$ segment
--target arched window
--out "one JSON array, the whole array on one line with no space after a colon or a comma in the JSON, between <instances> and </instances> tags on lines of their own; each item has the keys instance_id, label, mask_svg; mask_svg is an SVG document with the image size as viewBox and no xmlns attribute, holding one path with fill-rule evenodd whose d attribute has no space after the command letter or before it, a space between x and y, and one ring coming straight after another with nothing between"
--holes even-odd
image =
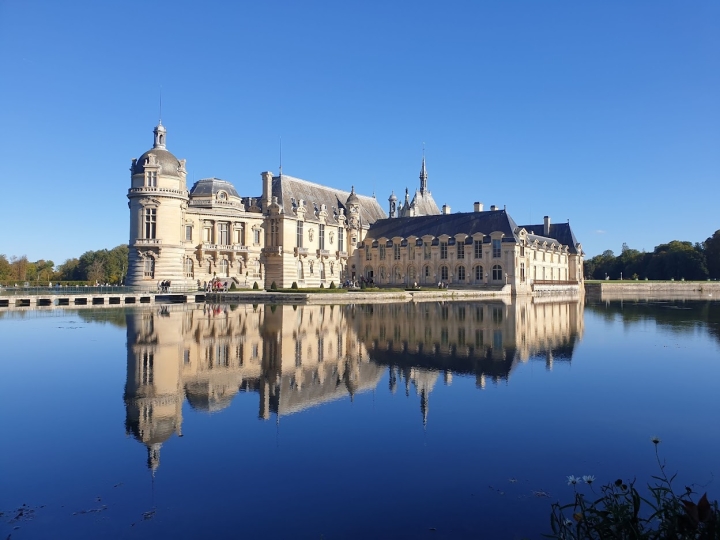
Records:
<instances>
[{"instance_id":1,"label":"arched window","mask_svg":"<svg viewBox=\"0 0 720 540\"><path fill-rule=\"evenodd\" d=\"M154 278L155 265L155 261L153 257L147 256L144 261L144 277L149 278Z\"/></svg>"},{"instance_id":2,"label":"arched window","mask_svg":"<svg viewBox=\"0 0 720 540\"><path fill-rule=\"evenodd\" d=\"M441 280L443 281L447 281L449 277L448 267L446 266L442 266L441 269Z\"/></svg>"},{"instance_id":3,"label":"arched window","mask_svg":"<svg viewBox=\"0 0 720 540\"><path fill-rule=\"evenodd\" d=\"M219 274L223 277L227 277L229 276L228 271L229 265L228 267L228 262L225 258L220 261L219 268Z\"/></svg>"},{"instance_id":4,"label":"arched window","mask_svg":"<svg viewBox=\"0 0 720 540\"><path fill-rule=\"evenodd\" d=\"M475 267L475 280L478 284L483 282L483 267L479 265Z\"/></svg>"},{"instance_id":5,"label":"arched window","mask_svg":"<svg viewBox=\"0 0 720 540\"><path fill-rule=\"evenodd\" d=\"M466 275L466 270L464 266L459 266L457 269L457 277L459 281L465 281Z\"/></svg>"},{"instance_id":6,"label":"arched window","mask_svg":"<svg viewBox=\"0 0 720 540\"><path fill-rule=\"evenodd\" d=\"M492 269L492 277L493 281L502 281L503 277L502 267L499 265L494 265Z\"/></svg>"},{"instance_id":7,"label":"arched window","mask_svg":"<svg viewBox=\"0 0 720 540\"><path fill-rule=\"evenodd\" d=\"M297 262L297 279L300 280L304 280L304 271L303 262L299 260Z\"/></svg>"},{"instance_id":8,"label":"arched window","mask_svg":"<svg viewBox=\"0 0 720 540\"><path fill-rule=\"evenodd\" d=\"M193 272L193 262L191 258L190 257L186 257L184 265L184 268L185 276L190 278L194 277Z\"/></svg>"}]
</instances>

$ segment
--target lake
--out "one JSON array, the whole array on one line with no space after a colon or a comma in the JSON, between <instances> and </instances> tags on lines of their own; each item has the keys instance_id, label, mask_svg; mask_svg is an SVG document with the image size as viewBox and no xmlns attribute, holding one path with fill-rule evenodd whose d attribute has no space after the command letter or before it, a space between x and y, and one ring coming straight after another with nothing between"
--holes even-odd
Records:
<instances>
[{"instance_id":1,"label":"lake","mask_svg":"<svg viewBox=\"0 0 720 540\"><path fill-rule=\"evenodd\" d=\"M661 437L660 453L682 489L687 484L718 499L720 436L716 418L720 409L720 301L587 302L536 298L513 301L314 306L262 305L160 305L131 309L95 309L0 312L0 427L0 537L5 538L278 538L306 539L405 538L536 538L549 531L550 503L572 501L567 475L594 475L598 484L636 477L643 486L658 469L651 437Z\"/></svg>"}]
</instances>

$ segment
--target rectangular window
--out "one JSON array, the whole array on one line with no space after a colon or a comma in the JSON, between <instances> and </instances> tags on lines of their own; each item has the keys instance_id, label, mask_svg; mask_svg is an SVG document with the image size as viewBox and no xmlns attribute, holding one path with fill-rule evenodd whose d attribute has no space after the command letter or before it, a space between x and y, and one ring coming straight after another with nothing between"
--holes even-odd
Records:
<instances>
[{"instance_id":1,"label":"rectangular window","mask_svg":"<svg viewBox=\"0 0 720 540\"><path fill-rule=\"evenodd\" d=\"M344 251L344 229L340 226L338 229L338 250L340 251Z\"/></svg>"},{"instance_id":2,"label":"rectangular window","mask_svg":"<svg viewBox=\"0 0 720 540\"><path fill-rule=\"evenodd\" d=\"M379 256L380 260L384 260L385 259L386 251L386 245L383 243L379 245Z\"/></svg>"},{"instance_id":3,"label":"rectangular window","mask_svg":"<svg viewBox=\"0 0 720 540\"><path fill-rule=\"evenodd\" d=\"M483 244L482 240L475 240L474 243L474 258L477 259L481 259L482 257L482 244Z\"/></svg>"},{"instance_id":4,"label":"rectangular window","mask_svg":"<svg viewBox=\"0 0 720 540\"><path fill-rule=\"evenodd\" d=\"M319 228L319 249L324 250L325 248L325 225L320 223Z\"/></svg>"},{"instance_id":5,"label":"rectangular window","mask_svg":"<svg viewBox=\"0 0 720 540\"><path fill-rule=\"evenodd\" d=\"M297 223L296 234L296 246L300 248L304 247L303 246L303 234L304 222L302 221L298 221Z\"/></svg>"},{"instance_id":6,"label":"rectangular window","mask_svg":"<svg viewBox=\"0 0 720 540\"><path fill-rule=\"evenodd\" d=\"M464 241L458 241L457 244L457 258L460 259L464 259L465 249L465 245Z\"/></svg>"},{"instance_id":7,"label":"rectangular window","mask_svg":"<svg viewBox=\"0 0 720 540\"><path fill-rule=\"evenodd\" d=\"M523 257L525 256L525 248L524 244L521 244L520 249L520 256Z\"/></svg>"},{"instance_id":8,"label":"rectangular window","mask_svg":"<svg viewBox=\"0 0 720 540\"><path fill-rule=\"evenodd\" d=\"M234 230L234 243L237 245L243 245L242 230L243 229L238 228Z\"/></svg>"},{"instance_id":9,"label":"rectangular window","mask_svg":"<svg viewBox=\"0 0 720 540\"><path fill-rule=\"evenodd\" d=\"M260 239L261 231L258 229L254 229L253 232L254 233L253 236L254 244L260 244Z\"/></svg>"},{"instance_id":10,"label":"rectangular window","mask_svg":"<svg viewBox=\"0 0 720 540\"><path fill-rule=\"evenodd\" d=\"M146 183L147 187L157 187L157 171L148 171L146 174Z\"/></svg>"},{"instance_id":11,"label":"rectangular window","mask_svg":"<svg viewBox=\"0 0 720 540\"><path fill-rule=\"evenodd\" d=\"M408 249L409 259L411 260L415 260L415 243L414 241L408 243Z\"/></svg>"},{"instance_id":12,"label":"rectangular window","mask_svg":"<svg viewBox=\"0 0 720 540\"><path fill-rule=\"evenodd\" d=\"M145 239L156 239L156 208L145 208Z\"/></svg>"},{"instance_id":13,"label":"rectangular window","mask_svg":"<svg viewBox=\"0 0 720 540\"><path fill-rule=\"evenodd\" d=\"M191 363L190 360L190 349L185 349L184 352L184 358L183 362L185 365L189 365Z\"/></svg>"},{"instance_id":14,"label":"rectangular window","mask_svg":"<svg viewBox=\"0 0 720 540\"><path fill-rule=\"evenodd\" d=\"M394 260L400 260L401 258L401 247L399 243L397 243L393 245L394 256Z\"/></svg>"},{"instance_id":15,"label":"rectangular window","mask_svg":"<svg viewBox=\"0 0 720 540\"><path fill-rule=\"evenodd\" d=\"M440 259L447 259L448 257L448 243L446 242L440 242Z\"/></svg>"},{"instance_id":16,"label":"rectangular window","mask_svg":"<svg viewBox=\"0 0 720 540\"><path fill-rule=\"evenodd\" d=\"M431 259L431 243L429 242L424 242L423 245L424 259L427 260Z\"/></svg>"},{"instance_id":17,"label":"rectangular window","mask_svg":"<svg viewBox=\"0 0 720 540\"><path fill-rule=\"evenodd\" d=\"M520 272L521 282L525 282L525 265L526 264L522 263L520 265Z\"/></svg>"},{"instance_id":18,"label":"rectangular window","mask_svg":"<svg viewBox=\"0 0 720 540\"><path fill-rule=\"evenodd\" d=\"M369 245L365 245L365 259L369 261L370 259L371 261L372 257Z\"/></svg>"},{"instance_id":19,"label":"rectangular window","mask_svg":"<svg viewBox=\"0 0 720 540\"><path fill-rule=\"evenodd\" d=\"M229 223L225 222L222 222L218 224L219 241L218 244L221 245L229 245Z\"/></svg>"},{"instance_id":20,"label":"rectangular window","mask_svg":"<svg viewBox=\"0 0 720 540\"><path fill-rule=\"evenodd\" d=\"M493 239L492 242L492 248L493 258L497 258L501 257L501 240L499 239Z\"/></svg>"},{"instance_id":21,"label":"rectangular window","mask_svg":"<svg viewBox=\"0 0 720 540\"><path fill-rule=\"evenodd\" d=\"M185 240L188 241L192 241L192 231L193 229L191 225L186 225L185 228Z\"/></svg>"},{"instance_id":22,"label":"rectangular window","mask_svg":"<svg viewBox=\"0 0 720 540\"><path fill-rule=\"evenodd\" d=\"M212 242L211 241L211 229L210 227L206 227L204 228L203 229L203 242L208 243Z\"/></svg>"}]
</instances>

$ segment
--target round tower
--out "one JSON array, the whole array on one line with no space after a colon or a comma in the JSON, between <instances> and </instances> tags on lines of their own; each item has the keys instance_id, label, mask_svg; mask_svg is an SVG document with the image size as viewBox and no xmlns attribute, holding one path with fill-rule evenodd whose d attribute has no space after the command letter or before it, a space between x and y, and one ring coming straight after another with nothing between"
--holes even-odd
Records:
<instances>
[{"instance_id":1,"label":"round tower","mask_svg":"<svg viewBox=\"0 0 720 540\"><path fill-rule=\"evenodd\" d=\"M157 282L169 280L172 285L186 285L183 270L184 248L182 238L184 215L189 199L186 184L185 160L179 160L166 149L167 129L159 122L153 131L154 137L153 147L131 163L131 186L128 192L130 215L129 264L125 285L137 287L155 287Z\"/></svg>"}]
</instances>

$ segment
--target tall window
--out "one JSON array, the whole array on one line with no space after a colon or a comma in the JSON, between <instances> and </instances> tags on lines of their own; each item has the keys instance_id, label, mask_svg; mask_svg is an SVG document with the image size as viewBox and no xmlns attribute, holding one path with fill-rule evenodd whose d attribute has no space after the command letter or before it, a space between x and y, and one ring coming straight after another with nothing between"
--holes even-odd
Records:
<instances>
[{"instance_id":1,"label":"tall window","mask_svg":"<svg viewBox=\"0 0 720 540\"><path fill-rule=\"evenodd\" d=\"M320 280L324 281L326 278L325 268L325 264L326 263L322 262L320 264Z\"/></svg>"},{"instance_id":2,"label":"tall window","mask_svg":"<svg viewBox=\"0 0 720 540\"><path fill-rule=\"evenodd\" d=\"M192 225L186 225L185 228L185 240L188 241L192 241L192 232L193 228Z\"/></svg>"},{"instance_id":3,"label":"tall window","mask_svg":"<svg viewBox=\"0 0 720 540\"><path fill-rule=\"evenodd\" d=\"M303 280L304 278L304 273L303 262L299 260L297 262L297 279L299 280Z\"/></svg>"},{"instance_id":4,"label":"tall window","mask_svg":"<svg viewBox=\"0 0 720 540\"><path fill-rule=\"evenodd\" d=\"M152 385L154 377L153 374L154 354L151 352L144 352L142 357L141 378L141 385Z\"/></svg>"},{"instance_id":5,"label":"tall window","mask_svg":"<svg viewBox=\"0 0 720 540\"><path fill-rule=\"evenodd\" d=\"M492 271L492 279L495 281L500 281L503 279L502 272L502 267L499 265L494 265Z\"/></svg>"},{"instance_id":6,"label":"tall window","mask_svg":"<svg viewBox=\"0 0 720 540\"><path fill-rule=\"evenodd\" d=\"M270 231L269 245L274 246L280 246L279 229L279 220L273 219L270 223Z\"/></svg>"},{"instance_id":7,"label":"tall window","mask_svg":"<svg viewBox=\"0 0 720 540\"><path fill-rule=\"evenodd\" d=\"M324 250L325 248L325 225L320 223L319 228L319 249Z\"/></svg>"},{"instance_id":8,"label":"tall window","mask_svg":"<svg viewBox=\"0 0 720 540\"><path fill-rule=\"evenodd\" d=\"M428 260L431 259L431 242L424 242L423 245L424 259Z\"/></svg>"},{"instance_id":9,"label":"tall window","mask_svg":"<svg viewBox=\"0 0 720 540\"><path fill-rule=\"evenodd\" d=\"M241 245L243 245L243 229L238 227L239 228L235 228L233 232L234 236L234 244Z\"/></svg>"},{"instance_id":10,"label":"tall window","mask_svg":"<svg viewBox=\"0 0 720 540\"><path fill-rule=\"evenodd\" d=\"M145 208L144 216L145 218L145 239L156 239L156 208Z\"/></svg>"},{"instance_id":11,"label":"tall window","mask_svg":"<svg viewBox=\"0 0 720 540\"><path fill-rule=\"evenodd\" d=\"M493 239L492 242L492 248L493 258L497 258L501 257L501 240L499 239Z\"/></svg>"},{"instance_id":12,"label":"tall window","mask_svg":"<svg viewBox=\"0 0 720 540\"><path fill-rule=\"evenodd\" d=\"M460 259L464 259L465 251L465 245L464 241L458 241L457 244L457 258Z\"/></svg>"},{"instance_id":13,"label":"tall window","mask_svg":"<svg viewBox=\"0 0 720 540\"><path fill-rule=\"evenodd\" d=\"M304 222L302 221L297 221L296 236L296 244L299 248L303 247Z\"/></svg>"},{"instance_id":14,"label":"tall window","mask_svg":"<svg viewBox=\"0 0 720 540\"><path fill-rule=\"evenodd\" d=\"M211 228L209 227L204 227L203 230L203 242L208 243L212 242L211 241Z\"/></svg>"},{"instance_id":15,"label":"tall window","mask_svg":"<svg viewBox=\"0 0 720 540\"><path fill-rule=\"evenodd\" d=\"M144 277L149 278L154 278L154 270L155 262L154 258L150 257L146 257L144 261Z\"/></svg>"},{"instance_id":16,"label":"tall window","mask_svg":"<svg viewBox=\"0 0 720 540\"><path fill-rule=\"evenodd\" d=\"M384 260L386 255L386 246L384 242L379 245L379 256L380 260Z\"/></svg>"},{"instance_id":17,"label":"tall window","mask_svg":"<svg viewBox=\"0 0 720 540\"><path fill-rule=\"evenodd\" d=\"M482 240L475 240L474 243L474 258L477 259L481 259L482 257L482 244L483 244Z\"/></svg>"},{"instance_id":18,"label":"tall window","mask_svg":"<svg viewBox=\"0 0 720 540\"><path fill-rule=\"evenodd\" d=\"M339 227L337 232L338 236L338 250L340 251L344 251L344 229L341 227Z\"/></svg>"},{"instance_id":19,"label":"tall window","mask_svg":"<svg viewBox=\"0 0 720 540\"><path fill-rule=\"evenodd\" d=\"M520 265L520 274L521 282L524 282L525 280L525 265L526 264L522 263Z\"/></svg>"},{"instance_id":20,"label":"tall window","mask_svg":"<svg viewBox=\"0 0 720 540\"><path fill-rule=\"evenodd\" d=\"M254 229L253 232L253 238L254 244L260 244L260 235L261 233L259 229Z\"/></svg>"},{"instance_id":21,"label":"tall window","mask_svg":"<svg viewBox=\"0 0 720 540\"><path fill-rule=\"evenodd\" d=\"M219 268L219 272L221 276L226 277L228 276L228 262L225 258L220 261Z\"/></svg>"},{"instance_id":22,"label":"tall window","mask_svg":"<svg viewBox=\"0 0 720 540\"><path fill-rule=\"evenodd\" d=\"M449 276L448 267L446 266L442 266L441 269L441 278L443 281L447 281Z\"/></svg>"},{"instance_id":23,"label":"tall window","mask_svg":"<svg viewBox=\"0 0 720 540\"><path fill-rule=\"evenodd\" d=\"M218 223L218 230L219 238L218 245L229 245L229 223L225 222Z\"/></svg>"},{"instance_id":24,"label":"tall window","mask_svg":"<svg viewBox=\"0 0 720 540\"><path fill-rule=\"evenodd\" d=\"M401 247L399 243L394 243L393 246L394 260L400 260L401 258Z\"/></svg>"},{"instance_id":25,"label":"tall window","mask_svg":"<svg viewBox=\"0 0 720 540\"><path fill-rule=\"evenodd\" d=\"M409 260L415 260L415 249L416 245L415 241L411 241L413 242L408 242L408 248Z\"/></svg>"},{"instance_id":26,"label":"tall window","mask_svg":"<svg viewBox=\"0 0 720 540\"><path fill-rule=\"evenodd\" d=\"M371 252L370 250L370 246L366 244L365 247L365 259L367 260L371 260L372 258Z\"/></svg>"},{"instance_id":27,"label":"tall window","mask_svg":"<svg viewBox=\"0 0 720 540\"><path fill-rule=\"evenodd\" d=\"M464 266L460 266L459 268L458 266L457 272L458 280L460 281L464 281L466 272L465 273L465 268Z\"/></svg>"},{"instance_id":28,"label":"tall window","mask_svg":"<svg viewBox=\"0 0 720 540\"><path fill-rule=\"evenodd\" d=\"M446 242L440 242L440 259L447 259L448 257L448 243Z\"/></svg>"},{"instance_id":29,"label":"tall window","mask_svg":"<svg viewBox=\"0 0 720 540\"><path fill-rule=\"evenodd\" d=\"M476 282L482 282L483 278L483 267L481 266L476 266L475 269L475 278Z\"/></svg>"},{"instance_id":30,"label":"tall window","mask_svg":"<svg viewBox=\"0 0 720 540\"><path fill-rule=\"evenodd\" d=\"M147 187L157 187L157 171L148 171L146 174L146 183Z\"/></svg>"},{"instance_id":31,"label":"tall window","mask_svg":"<svg viewBox=\"0 0 720 540\"><path fill-rule=\"evenodd\" d=\"M185 260L184 269L186 277L188 277L192 278L193 276L193 262L191 258L186 256Z\"/></svg>"}]
</instances>

